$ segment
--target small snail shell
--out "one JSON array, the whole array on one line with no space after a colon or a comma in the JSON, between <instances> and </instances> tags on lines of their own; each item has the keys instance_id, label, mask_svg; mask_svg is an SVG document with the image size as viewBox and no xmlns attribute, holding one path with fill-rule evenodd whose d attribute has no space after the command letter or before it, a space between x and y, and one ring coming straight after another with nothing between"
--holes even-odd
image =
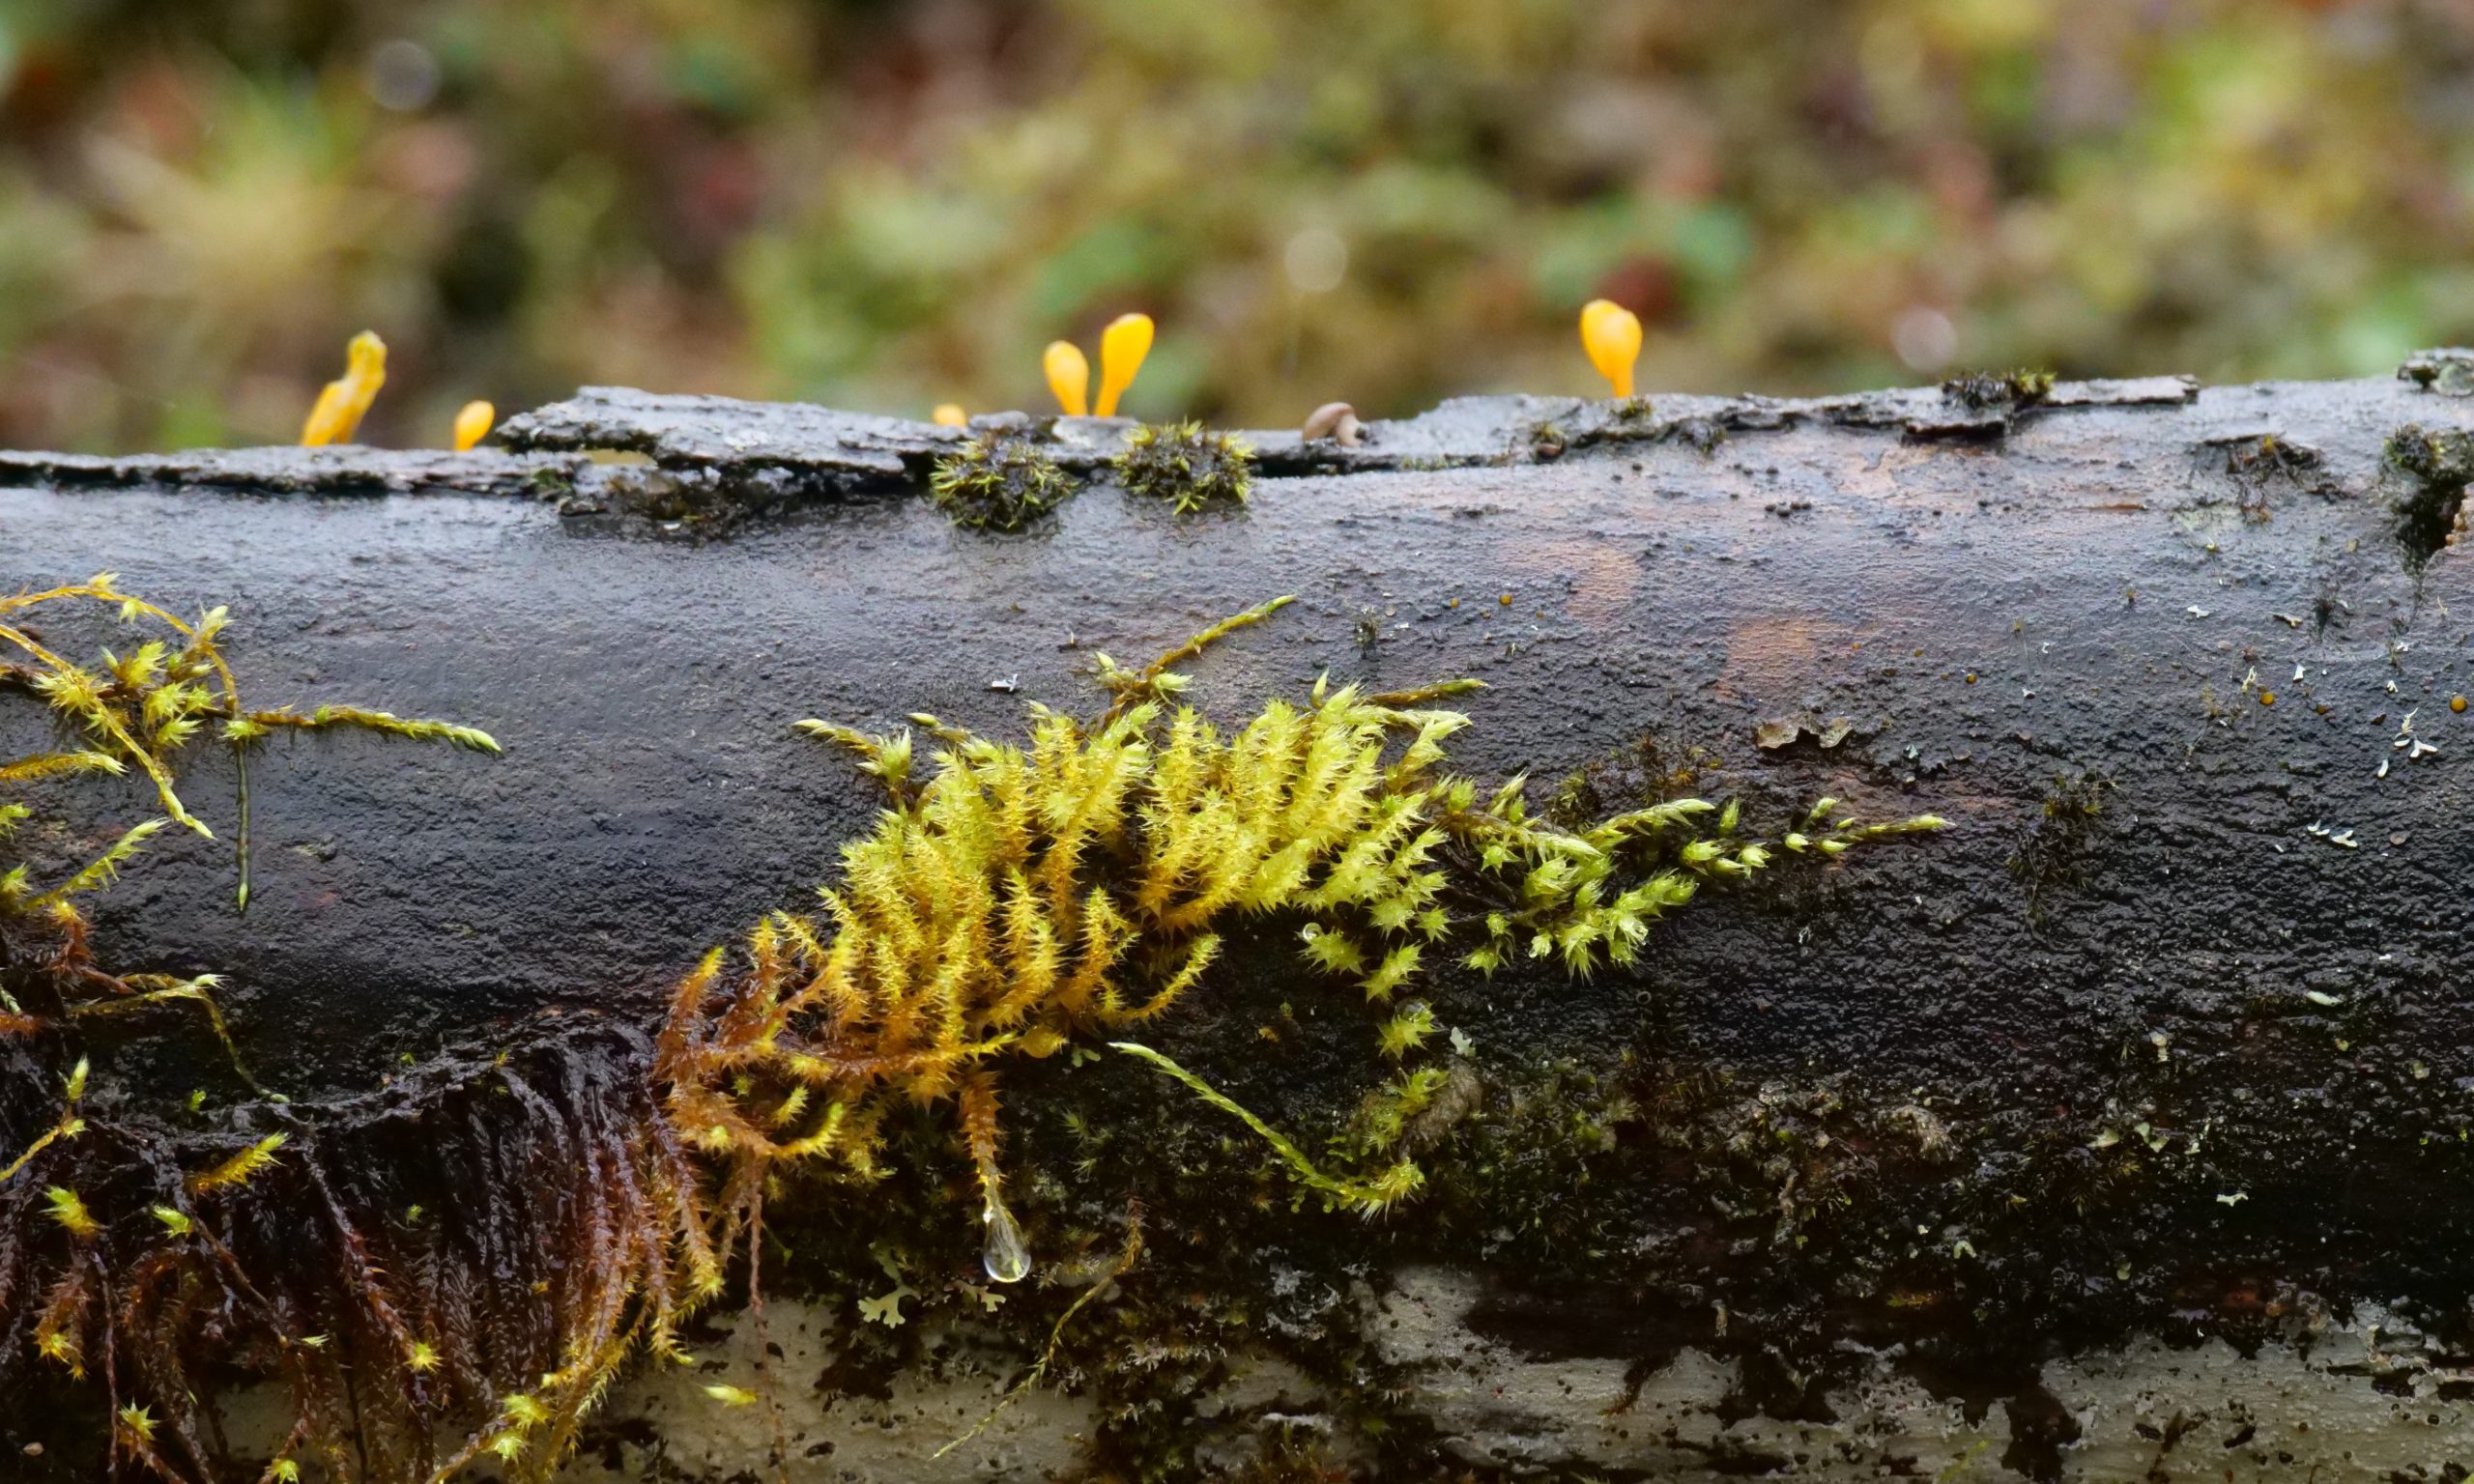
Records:
<instances>
[{"instance_id":1,"label":"small snail shell","mask_svg":"<svg viewBox=\"0 0 2474 1484\"><path fill-rule=\"evenodd\" d=\"M1334 402L1323 405L1312 412L1306 420L1301 431L1302 440L1309 442L1325 438L1331 438L1342 446L1357 446L1360 442L1361 423L1350 405L1343 402Z\"/></svg>"}]
</instances>

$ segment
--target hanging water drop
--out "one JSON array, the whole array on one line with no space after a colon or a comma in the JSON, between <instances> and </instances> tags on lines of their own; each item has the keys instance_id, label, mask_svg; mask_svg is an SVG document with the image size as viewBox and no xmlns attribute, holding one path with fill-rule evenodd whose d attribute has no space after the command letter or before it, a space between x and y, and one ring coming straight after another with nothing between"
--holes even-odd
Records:
<instances>
[{"instance_id":1,"label":"hanging water drop","mask_svg":"<svg viewBox=\"0 0 2474 1484\"><path fill-rule=\"evenodd\" d=\"M986 1236L983 1253L983 1266L991 1281L1009 1284L1022 1280L1031 1270L1032 1261L1019 1225L1008 1210L992 1198L984 1210Z\"/></svg>"}]
</instances>

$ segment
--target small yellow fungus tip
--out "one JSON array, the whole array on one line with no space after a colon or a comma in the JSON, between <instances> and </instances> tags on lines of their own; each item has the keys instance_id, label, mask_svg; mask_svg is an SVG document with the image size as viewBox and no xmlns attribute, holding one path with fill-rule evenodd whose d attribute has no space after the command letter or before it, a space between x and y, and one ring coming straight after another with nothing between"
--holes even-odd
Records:
<instances>
[{"instance_id":1,"label":"small yellow fungus tip","mask_svg":"<svg viewBox=\"0 0 2474 1484\"><path fill-rule=\"evenodd\" d=\"M1642 345L1642 328L1636 315L1610 300L1600 299L1590 301L1580 312L1579 326L1582 344L1595 368L1609 382L1613 397L1627 398L1633 396L1633 372Z\"/></svg>"},{"instance_id":2,"label":"small yellow fungus tip","mask_svg":"<svg viewBox=\"0 0 2474 1484\"><path fill-rule=\"evenodd\" d=\"M1043 371L1049 386L1066 415L1080 416L1088 414L1089 365L1083 354L1070 342L1061 340L1050 343L1043 356Z\"/></svg>"},{"instance_id":3,"label":"small yellow fungus tip","mask_svg":"<svg viewBox=\"0 0 2474 1484\"><path fill-rule=\"evenodd\" d=\"M1094 413L1100 416L1115 416L1121 397L1134 382L1152 346L1155 330L1154 322L1144 313L1127 313L1112 321L1104 330L1101 343L1102 384Z\"/></svg>"},{"instance_id":4,"label":"small yellow fungus tip","mask_svg":"<svg viewBox=\"0 0 2474 1484\"><path fill-rule=\"evenodd\" d=\"M739 1408L754 1404L759 1398L756 1393L741 1387L721 1384L705 1384L703 1389L707 1396L727 1407Z\"/></svg>"},{"instance_id":5,"label":"small yellow fungus tip","mask_svg":"<svg viewBox=\"0 0 2474 1484\"><path fill-rule=\"evenodd\" d=\"M932 413L932 421L938 426L961 428L967 425L967 415L961 404L948 402L937 405Z\"/></svg>"},{"instance_id":6,"label":"small yellow fungus tip","mask_svg":"<svg viewBox=\"0 0 2474 1484\"><path fill-rule=\"evenodd\" d=\"M302 446L321 446L351 442L386 378L386 347L376 332L364 330L348 342L347 369L343 379L326 384L304 424L301 441Z\"/></svg>"},{"instance_id":7,"label":"small yellow fungus tip","mask_svg":"<svg viewBox=\"0 0 2474 1484\"><path fill-rule=\"evenodd\" d=\"M458 452L471 450L488 435L495 423L495 407L490 401L476 399L469 402L459 411L453 422L452 446Z\"/></svg>"}]
</instances>

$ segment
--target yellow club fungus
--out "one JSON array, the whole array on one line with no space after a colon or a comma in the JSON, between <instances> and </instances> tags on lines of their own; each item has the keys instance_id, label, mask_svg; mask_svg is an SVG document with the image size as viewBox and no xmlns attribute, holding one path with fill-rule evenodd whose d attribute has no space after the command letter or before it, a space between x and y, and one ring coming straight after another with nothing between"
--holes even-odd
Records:
<instances>
[{"instance_id":1,"label":"yellow club fungus","mask_svg":"<svg viewBox=\"0 0 2474 1484\"><path fill-rule=\"evenodd\" d=\"M1094 411L1098 416L1115 416L1121 396L1132 385L1154 340L1154 322L1142 313L1128 313L1111 322L1104 330L1101 344L1102 385Z\"/></svg>"},{"instance_id":2,"label":"yellow club fungus","mask_svg":"<svg viewBox=\"0 0 2474 1484\"><path fill-rule=\"evenodd\" d=\"M469 402L459 411L453 422L452 444L455 451L467 451L475 447L491 430L495 422L495 407L490 401L476 399Z\"/></svg>"},{"instance_id":3,"label":"yellow club fungus","mask_svg":"<svg viewBox=\"0 0 2474 1484\"><path fill-rule=\"evenodd\" d=\"M1050 389L1066 415L1116 416L1121 398L1134 382L1152 346L1156 328L1149 315L1130 313L1117 317L1104 329L1101 341L1102 380L1096 405L1089 403L1089 361L1073 343L1061 340L1050 343L1043 356L1043 372Z\"/></svg>"},{"instance_id":4,"label":"yellow club fungus","mask_svg":"<svg viewBox=\"0 0 2474 1484\"><path fill-rule=\"evenodd\" d=\"M950 402L937 405L932 413L932 421L938 426L961 428L967 425L967 414L960 404Z\"/></svg>"},{"instance_id":5,"label":"yellow club fungus","mask_svg":"<svg viewBox=\"0 0 2474 1484\"><path fill-rule=\"evenodd\" d=\"M1609 300L1594 300L1581 310L1579 325L1583 346L1595 368L1609 382L1614 397L1627 398L1633 395L1633 372L1642 345L1642 328L1635 314Z\"/></svg>"},{"instance_id":6,"label":"yellow club fungus","mask_svg":"<svg viewBox=\"0 0 2474 1484\"><path fill-rule=\"evenodd\" d=\"M351 442L385 380L386 347L374 332L364 330L349 341L346 376L324 386L306 420L301 440L302 446L320 446Z\"/></svg>"},{"instance_id":7,"label":"yellow club fungus","mask_svg":"<svg viewBox=\"0 0 2474 1484\"><path fill-rule=\"evenodd\" d=\"M1070 342L1060 340L1050 343L1043 356L1043 372L1050 387L1065 414L1073 416L1087 415L1088 410L1089 365L1083 354Z\"/></svg>"}]
</instances>

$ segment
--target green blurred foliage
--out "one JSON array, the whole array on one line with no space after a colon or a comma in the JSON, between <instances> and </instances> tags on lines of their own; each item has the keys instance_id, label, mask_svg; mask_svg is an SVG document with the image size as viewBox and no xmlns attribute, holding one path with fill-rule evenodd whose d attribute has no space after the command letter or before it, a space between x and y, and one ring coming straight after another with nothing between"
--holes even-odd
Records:
<instances>
[{"instance_id":1,"label":"green blurred foliage","mask_svg":"<svg viewBox=\"0 0 2474 1484\"><path fill-rule=\"evenodd\" d=\"M352 330L376 328L392 347L392 379L363 433L372 442L438 444L467 396L518 408L593 382L825 401L918 415L949 398L975 409L1044 404L1038 349L1138 307L1161 322L1160 343L1128 410L1280 426L1331 398L1393 415L1460 391L1594 389L1572 328L1581 301L1604 294L1642 313L1645 388L1801 391L1920 380L1959 366L2044 365L2071 375L2190 370L2209 379L2380 374L2412 346L2474 338L2474 8L2450 0L10 0L0 7L0 443L100 448L290 440Z\"/></svg>"}]
</instances>

